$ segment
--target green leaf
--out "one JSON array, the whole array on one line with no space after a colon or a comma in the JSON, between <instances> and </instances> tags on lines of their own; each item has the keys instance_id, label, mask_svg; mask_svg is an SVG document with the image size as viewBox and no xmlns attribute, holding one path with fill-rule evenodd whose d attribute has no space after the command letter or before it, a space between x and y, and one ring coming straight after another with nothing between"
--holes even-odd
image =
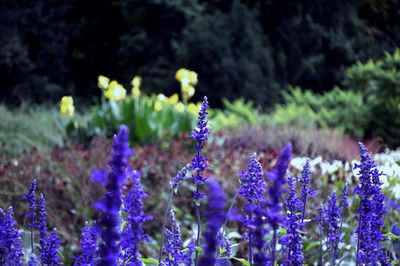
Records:
<instances>
[{"instance_id":1,"label":"green leaf","mask_svg":"<svg viewBox=\"0 0 400 266\"><path fill-rule=\"evenodd\" d=\"M318 241L315 241L308 243L307 247L305 249L306 252L314 248L315 247L320 245L320 242Z\"/></svg>"},{"instance_id":2,"label":"green leaf","mask_svg":"<svg viewBox=\"0 0 400 266\"><path fill-rule=\"evenodd\" d=\"M392 233L388 233L383 235L392 239L400 239L400 236L395 235Z\"/></svg>"},{"instance_id":3,"label":"green leaf","mask_svg":"<svg viewBox=\"0 0 400 266\"><path fill-rule=\"evenodd\" d=\"M391 263L392 266L399 265L399 261L397 260L393 260Z\"/></svg>"},{"instance_id":4,"label":"green leaf","mask_svg":"<svg viewBox=\"0 0 400 266\"><path fill-rule=\"evenodd\" d=\"M195 249L196 251L200 253L204 251L203 250L201 247L196 246Z\"/></svg>"},{"instance_id":5,"label":"green leaf","mask_svg":"<svg viewBox=\"0 0 400 266\"><path fill-rule=\"evenodd\" d=\"M154 259L148 258L139 258L139 261L140 259L143 263L153 265L158 265L158 261Z\"/></svg>"},{"instance_id":6,"label":"green leaf","mask_svg":"<svg viewBox=\"0 0 400 266\"><path fill-rule=\"evenodd\" d=\"M281 235L286 235L287 233L287 228L282 228L279 232L278 230L278 234Z\"/></svg>"},{"instance_id":7,"label":"green leaf","mask_svg":"<svg viewBox=\"0 0 400 266\"><path fill-rule=\"evenodd\" d=\"M246 260L242 258L232 257L232 259L233 259L242 263L242 264L246 266L250 266L250 263Z\"/></svg>"}]
</instances>

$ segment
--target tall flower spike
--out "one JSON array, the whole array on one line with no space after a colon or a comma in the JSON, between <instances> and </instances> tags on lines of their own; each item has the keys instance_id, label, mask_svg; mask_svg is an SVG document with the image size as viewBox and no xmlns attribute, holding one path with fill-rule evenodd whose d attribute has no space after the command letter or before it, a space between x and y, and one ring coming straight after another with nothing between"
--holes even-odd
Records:
<instances>
[{"instance_id":1,"label":"tall flower spike","mask_svg":"<svg viewBox=\"0 0 400 266\"><path fill-rule=\"evenodd\" d=\"M16 228L16 223L14 219L14 213L12 207L8 207L8 212L6 215L2 209L0 209L0 265L22 265L21 260L23 256L22 249L22 243L21 234Z\"/></svg>"},{"instance_id":2,"label":"tall flower spike","mask_svg":"<svg viewBox=\"0 0 400 266\"><path fill-rule=\"evenodd\" d=\"M204 97L204 99L199 112L198 117L197 127L192 131L190 136L196 142L195 147L197 154L192 160L191 164L191 168L196 172L192 177L192 178L197 187L197 189L193 196L194 199L197 200L204 198L204 194L199 192L199 186L205 182L205 178L202 173L207 169L208 165L208 160L204 155L200 154L203 149L205 143L208 139L208 135L210 134L210 130L208 128L208 121L206 120L208 105L207 97Z\"/></svg>"},{"instance_id":3,"label":"tall flower spike","mask_svg":"<svg viewBox=\"0 0 400 266\"><path fill-rule=\"evenodd\" d=\"M303 168L301 173L301 177L300 182L302 185L301 197L300 198L303 203L302 216L302 221L304 221L305 217L306 208L307 200L309 196L313 196L316 194L314 189L310 189L309 187L310 181L310 177L311 173L310 171L309 160L307 160L307 161Z\"/></svg>"},{"instance_id":4,"label":"tall flower spike","mask_svg":"<svg viewBox=\"0 0 400 266\"><path fill-rule=\"evenodd\" d=\"M287 211L288 209L287 219L285 222L285 226L287 230L287 234L281 238L281 242L285 247L288 253L286 258L287 265L304 265L304 260L302 234L301 232L303 228L302 211L304 204L300 198L296 197L296 184L297 178L292 176L288 178L289 191L286 203Z\"/></svg>"},{"instance_id":5,"label":"tall flower spike","mask_svg":"<svg viewBox=\"0 0 400 266\"><path fill-rule=\"evenodd\" d=\"M207 206L205 212L207 231L204 232L204 236L205 242L203 249L203 254L199 261L199 266L208 266L213 265L216 263L218 255L217 252L221 244L219 241L218 234L226 219L227 215L225 211L225 205L226 197L217 181L213 179L208 181L209 193L207 202Z\"/></svg>"},{"instance_id":6,"label":"tall flower spike","mask_svg":"<svg viewBox=\"0 0 400 266\"><path fill-rule=\"evenodd\" d=\"M58 255L58 250L60 246L60 241L57 234L57 230L54 228L48 236L41 251L41 255L40 260L43 265L61 265L62 263Z\"/></svg>"},{"instance_id":7,"label":"tall flower spike","mask_svg":"<svg viewBox=\"0 0 400 266\"><path fill-rule=\"evenodd\" d=\"M327 239L327 247L331 252L330 261L330 265L335 265L335 262L338 249L338 246L340 239L339 225L340 219L340 210L338 206L337 205L337 201L336 192L333 192L331 196L330 196L328 200L327 219L328 228Z\"/></svg>"},{"instance_id":8,"label":"tall flower spike","mask_svg":"<svg viewBox=\"0 0 400 266\"><path fill-rule=\"evenodd\" d=\"M139 242L149 240L143 229L142 224L152 219L152 217L145 214L142 209L144 205L142 200L147 196L142 187L140 181L141 173L134 170L129 172L129 179L131 182L131 187L129 193L124 197L123 202L124 203L123 210L127 214L126 221L126 225L122 232L121 243L120 243L123 261L126 262L129 260L129 265L141 265L141 261L139 259Z\"/></svg>"},{"instance_id":9,"label":"tall flower spike","mask_svg":"<svg viewBox=\"0 0 400 266\"><path fill-rule=\"evenodd\" d=\"M28 266L37 266L39 265L39 261L37 257L34 253L32 253L28 263Z\"/></svg>"},{"instance_id":10,"label":"tall flower spike","mask_svg":"<svg viewBox=\"0 0 400 266\"><path fill-rule=\"evenodd\" d=\"M45 244L48 232L47 231L47 216L45 199L43 195L44 194L40 194L40 197L38 201L38 209L39 215L37 223L37 228L39 232L40 240L39 245L40 243L40 254L42 258L42 254L41 254L44 249Z\"/></svg>"},{"instance_id":11,"label":"tall flower spike","mask_svg":"<svg viewBox=\"0 0 400 266\"><path fill-rule=\"evenodd\" d=\"M22 196L22 199L28 203L29 207L29 211L25 214L25 218L28 220L27 224L30 229L30 233L31 237L30 241L31 243L31 253L34 253L34 230L36 226L35 220L36 214L36 201L35 197L36 187L36 179L34 179L31 184L28 193Z\"/></svg>"},{"instance_id":12,"label":"tall flower spike","mask_svg":"<svg viewBox=\"0 0 400 266\"><path fill-rule=\"evenodd\" d=\"M248 237L249 241L249 260L251 266L252 264L253 250L252 235L252 229L251 229L254 225L254 219L253 214L256 209L260 207L260 200L262 200L264 196L266 183L265 181L261 164L257 161L255 152L250 158L248 165L248 170L239 174L240 178L241 187L239 191L239 194L246 198L248 202L243 209L247 212L247 217L245 223L247 230Z\"/></svg>"},{"instance_id":13,"label":"tall flower spike","mask_svg":"<svg viewBox=\"0 0 400 266\"><path fill-rule=\"evenodd\" d=\"M23 200L27 202L29 205L29 210L25 215L25 216L28 220L28 226L32 228L36 227L35 226L36 206L35 192L36 190L36 179L34 179L31 184L29 190L27 194L23 195Z\"/></svg>"},{"instance_id":14,"label":"tall flower spike","mask_svg":"<svg viewBox=\"0 0 400 266\"><path fill-rule=\"evenodd\" d=\"M94 204L95 209L101 212L98 222L100 237L102 241L99 247L99 254L100 260L98 265L106 265L108 266L117 265L117 260L120 254L120 249L118 242L120 239L120 210L122 202L121 197L121 190L126 178L127 167L129 158L133 151L129 147L129 134L127 126L121 126L118 133L114 137L112 158L109 163L110 168L111 170L105 175L98 175L94 176L99 183L104 184L106 192L102 199Z\"/></svg>"},{"instance_id":15,"label":"tall flower spike","mask_svg":"<svg viewBox=\"0 0 400 266\"><path fill-rule=\"evenodd\" d=\"M273 232L273 237L271 245L271 265L275 265L277 235L277 231L280 224L284 221L284 217L282 213L282 195L284 191L284 185L286 182L286 174L291 158L292 150L292 146L289 142L280 152L280 155L277 163L275 168L266 175L271 180L271 184L268 190L269 198L266 202L266 206L262 209L267 209L267 213L266 215L268 223Z\"/></svg>"},{"instance_id":16,"label":"tall flower spike","mask_svg":"<svg viewBox=\"0 0 400 266\"><path fill-rule=\"evenodd\" d=\"M171 266L180 265L181 261L183 264L185 261L185 257L183 252L182 251L183 243L181 237L181 233L180 228L177 222L176 222L174 214L172 210L171 210L169 214L170 221L171 225L171 230L166 230L167 239L165 247L164 247L168 255L163 265L167 266Z\"/></svg>"},{"instance_id":17,"label":"tall flower spike","mask_svg":"<svg viewBox=\"0 0 400 266\"><path fill-rule=\"evenodd\" d=\"M97 256L97 235L95 231L95 229L90 227L87 221L86 221L84 226L82 230L81 237L80 241L81 255L75 257L75 261L74 265L76 266L80 265L91 266L95 265L95 263Z\"/></svg>"},{"instance_id":18,"label":"tall flower spike","mask_svg":"<svg viewBox=\"0 0 400 266\"><path fill-rule=\"evenodd\" d=\"M356 164L354 168L359 170L359 176L360 184L354 189L361 199L360 202L360 206L358 211L359 215L359 226L356 232L358 234L357 255L357 266L361 263L367 265L376 265L380 263L383 265L389 265L385 250L381 245L380 242L386 240L381 231L384 227L384 216L386 213L385 203L386 199L381 190L382 183L379 178L384 174L379 172L374 161L370 157L366 148L363 143L359 143L361 162L360 164Z\"/></svg>"}]
</instances>

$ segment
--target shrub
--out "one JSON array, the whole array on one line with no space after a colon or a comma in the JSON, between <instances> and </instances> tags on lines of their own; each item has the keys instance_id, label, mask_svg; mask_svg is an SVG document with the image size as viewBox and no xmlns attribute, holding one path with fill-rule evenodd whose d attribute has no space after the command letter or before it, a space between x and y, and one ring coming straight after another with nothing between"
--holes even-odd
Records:
<instances>
[{"instance_id":1,"label":"shrub","mask_svg":"<svg viewBox=\"0 0 400 266\"><path fill-rule=\"evenodd\" d=\"M390 147L396 147L400 145L399 137L400 131L400 110L399 106L400 98L400 49L397 48L393 53L386 53L383 59L374 61L370 60L364 63L359 62L348 69L347 68L345 82L350 89L363 94L362 103L364 107L369 109L369 114L366 127L366 133L370 136L376 136L381 137Z\"/></svg>"}]
</instances>

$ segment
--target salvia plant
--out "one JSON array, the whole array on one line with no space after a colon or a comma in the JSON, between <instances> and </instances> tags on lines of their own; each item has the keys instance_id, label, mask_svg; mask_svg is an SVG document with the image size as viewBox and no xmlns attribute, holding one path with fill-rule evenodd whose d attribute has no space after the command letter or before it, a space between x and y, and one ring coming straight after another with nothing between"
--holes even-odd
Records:
<instances>
[{"instance_id":1,"label":"salvia plant","mask_svg":"<svg viewBox=\"0 0 400 266\"><path fill-rule=\"evenodd\" d=\"M127 126L121 126L113 141L111 158L107 167L93 171L93 181L104 187L104 195L92 206L99 212L96 221L86 221L81 232L80 251L74 257L74 265L129 265L133 266L150 265L176 266L187 265L207 266L211 265L226 266L234 263L253 266L304 265L310 259L304 246L311 226L316 224L318 239L313 245L319 247L319 256L312 264L319 265L340 265L343 253L342 247L346 242L344 225L351 209L357 209L356 215L358 227L354 229L353 242L347 243L354 246L354 265L397 265L400 254L400 231L398 223L394 223L390 231L385 233L384 219L386 212L386 199L381 190L381 174L363 143L359 144L361 160L355 167L358 172L359 183L353 190L345 183L342 191L334 191L325 200L321 199L317 211L310 207L310 197L317 197L317 192L311 186L312 182L310 164L306 162L299 176L287 175L293 148L289 143L281 150L275 167L265 173L256 153L249 156L247 169L239 174L240 186L228 209L228 198L215 177L206 177L206 170L210 167L204 150L210 133L207 117L208 102L206 96L199 112L197 127L192 131L191 136L195 143L195 154L170 181L171 189L165 209L160 238L158 260L143 256L141 246L155 240L144 230L144 225L153 219L142 210L147 195L141 184L141 173L127 166L133 151L129 146L129 132ZM14 217L13 208L0 209L0 265L62 265L61 241L56 229L49 229L45 196L36 192L38 184L33 180L27 192L22 198L27 204L25 219L25 230L19 230ZM179 220L174 213L173 198L187 181L191 184L196 224L188 238L182 234ZM227 228L227 222L232 219L243 228L240 242L234 243L228 232L233 228ZM245 216L233 212L237 197L242 197L245 203L241 212ZM29 247L23 246L23 235L28 236ZM349 201L350 192L356 196ZM248 254L240 258L234 254Z\"/></svg>"}]
</instances>

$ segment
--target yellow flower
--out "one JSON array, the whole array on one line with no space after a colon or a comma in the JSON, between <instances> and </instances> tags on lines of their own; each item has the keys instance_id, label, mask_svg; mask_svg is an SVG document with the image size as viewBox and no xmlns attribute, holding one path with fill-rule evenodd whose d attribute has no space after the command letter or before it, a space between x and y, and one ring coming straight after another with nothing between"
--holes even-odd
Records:
<instances>
[{"instance_id":1,"label":"yellow flower","mask_svg":"<svg viewBox=\"0 0 400 266\"><path fill-rule=\"evenodd\" d=\"M105 97L113 101L118 101L124 99L126 96L126 91L124 87L116 81L115 80L110 83L108 88L105 92Z\"/></svg>"},{"instance_id":2,"label":"yellow flower","mask_svg":"<svg viewBox=\"0 0 400 266\"><path fill-rule=\"evenodd\" d=\"M179 101L179 95L176 93L175 93L168 98L168 103L172 105L174 105L178 103Z\"/></svg>"},{"instance_id":3,"label":"yellow flower","mask_svg":"<svg viewBox=\"0 0 400 266\"><path fill-rule=\"evenodd\" d=\"M201 103L193 104L195 103L189 103L189 105L187 105L186 110L189 114L190 113L194 115L197 115L201 106Z\"/></svg>"},{"instance_id":4,"label":"yellow flower","mask_svg":"<svg viewBox=\"0 0 400 266\"><path fill-rule=\"evenodd\" d=\"M100 75L98 77L98 86L100 89L104 89L105 91L109 85L110 79L107 77Z\"/></svg>"},{"instance_id":5,"label":"yellow flower","mask_svg":"<svg viewBox=\"0 0 400 266\"><path fill-rule=\"evenodd\" d=\"M188 72L190 71L186 70L188 69L182 68L177 71L175 76L176 80L179 80L177 81L182 82L182 80L183 78L188 76L189 75Z\"/></svg>"},{"instance_id":6,"label":"yellow flower","mask_svg":"<svg viewBox=\"0 0 400 266\"><path fill-rule=\"evenodd\" d=\"M183 112L185 109L185 105L181 102L179 102L175 105L174 106L175 110L179 112Z\"/></svg>"},{"instance_id":7,"label":"yellow flower","mask_svg":"<svg viewBox=\"0 0 400 266\"><path fill-rule=\"evenodd\" d=\"M135 87L139 88L141 84L141 80L142 80L140 76L134 76L134 77L131 82L131 84L134 88Z\"/></svg>"},{"instance_id":8,"label":"yellow flower","mask_svg":"<svg viewBox=\"0 0 400 266\"><path fill-rule=\"evenodd\" d=\"M181 88L182 98L183 98L185 102L186 101L191 98L194 94L195 92L195 88L193 86L189 85L182 85Z\"/></svg>"},{"instance_id":9,"label":"yellow flower","mask_svg":"<svg viewBox=\"0 0 400 266\"><path fill-rule=\"evenodd\" d=\"M195 85L197 84L198 80L198 74L196 72L192 71L190 71L189 74L189 80L190 84L194 86Z\"/></svg>"},{"instance_id":10,"label":"yellow flower","mask_svg":"<svg viewBox=\"0 0 400 266\"><path fill-rule=\"evenodd\" d=\"M73 98L70 96L63 96L60 102L60 112L62 116L64 116L68 117L73 116L75 109L73 101Z\"/></svg>"}]
</instances>

